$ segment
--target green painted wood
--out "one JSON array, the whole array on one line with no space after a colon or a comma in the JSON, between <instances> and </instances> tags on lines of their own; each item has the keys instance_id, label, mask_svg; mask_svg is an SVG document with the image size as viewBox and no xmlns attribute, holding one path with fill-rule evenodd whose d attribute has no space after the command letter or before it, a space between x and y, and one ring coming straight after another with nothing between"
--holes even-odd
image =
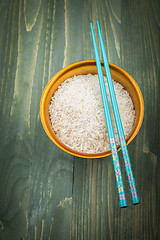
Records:
<instances>
[{"instance_id":1,"label":"green painted wood","mask_svg":"<svg viewBox=\"0 0 160 240\"><path fill-rule=\"evenodd\" d=\"M37 1L25 0L1 0L0 6L0 141L0 239L4 240L11 239L48 239L65 240L116 239L126 240L135 239L160 239L159 227L160 197L159 193L160 181L160 171L159 159L160 155L159 126L160 119L159 96L160 28L160 5L158 0L136 1L118 0L95 0L91 1L83 0L41 0ZM125 172L122 156L119 153L128 205L126 209L120 209L119 205L114 173L111 157L100 159L83 159L72 156L64 152L54 145L46 135L40 122L39 107L41 96L45 86L53 75L65 66L74 62L87 59L94 59L94 55L89 24L92 20L95 28L97 18L100 23L108 55L109 61L123 67L136 80L143 94L145 106L145 112L143 124L139 133L132 143L128 146L135 178L140 199L140 204L136 206L132 205L129 188Z\"/></svg>"},{"instance_id":2,"label":"green painted wood","mask_svg":"<svg viewBox=\"0 0 160 240\"><path fill-rule=\"evenodd\" d=\"M73 157L58 149L49 139L46 135L41 125L39 111L39 104L43 89L51 77L54 74L63 67L65 40L63 23L65 18L63 3L48 1L49 2L38 1L33 4L32 1L3 1L1 4L1 15L4 18L1 25L2 31L0 43L1 45L1 95L0 99L1 115L0 120L1 124L0 135L0 156L1 161L0 176L1 180L0 191L0 218L1 224L0 239L47 239L57 233L52 224L57 222L53 219L58 215L57 211L62 212L61 207L58 207L63 200L72 198ZM57 30L62 27L61 34L53 35L55 26ZM58 59L58 65L54 54L55 48L59 52L56 54L62 57ZM61 15L61 22L53 24L57 20L56 15ZM55 10L55 3L59 12ZM66 235L70 232L66 228Z\"/></svg>"}]
</instances>

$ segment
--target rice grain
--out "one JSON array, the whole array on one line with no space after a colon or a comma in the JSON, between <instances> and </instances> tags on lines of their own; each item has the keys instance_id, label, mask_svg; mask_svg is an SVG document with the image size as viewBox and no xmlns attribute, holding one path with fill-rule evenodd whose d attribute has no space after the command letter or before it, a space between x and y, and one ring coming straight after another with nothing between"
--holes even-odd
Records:
<instances>
[{"instance_id":1,"label":"rice grain","mask_svg":"<svg viewBox=\"0 0 160 240\"><path fill-rule=\"evenodd\" d=\"M59 140L70 148L75 150L79 152L88 153L92 154L105 152L110 150L108 135L105 119L99 84L98 75L86 74L88 75L79 75L68 79L61 84L53 96L49 108L49 112L53 130L57 136ZM122 85L113 80L114 87L118 105L123 127L125 136L127 138L131 132L135 119L135 112L133 103L131 98L129 94ZM107 93L111 114L112 121L116 140L116 144L119 145L119 143L117 131L110 99L109 94L106 77L104 77Z\"/></svg>"}]
</instances>

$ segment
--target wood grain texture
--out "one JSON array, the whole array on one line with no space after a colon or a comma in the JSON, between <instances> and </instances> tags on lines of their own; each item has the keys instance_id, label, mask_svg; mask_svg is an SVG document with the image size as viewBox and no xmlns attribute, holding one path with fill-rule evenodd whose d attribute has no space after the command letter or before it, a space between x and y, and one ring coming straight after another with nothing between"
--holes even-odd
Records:
<instances>
[{"instance_id":1,"label":"wood grain texture","mask_svg":"<svg viewBox=\"0 0 160 240\"><path fill-rule=\"evenodd\" d=\"M1 138L1 175L0 219L3 225L3 231L0 232L0 239L47 239L54 234L53 222L55 222L54 217L61 201L72 197L72 173L73 157L61 151L49 141L41 125L39 113L39 105L42 92L50 77L63 66L63 59L65 36L59 37L57 43L64 47L59 49L62 57L58 65L59 69L56 69L57 58L53 57L53 43L51 41L55 42L53 35L54 27L53 23L56 17L55 6L52 1L48 2L36 1L33 6L32 1L8 1L6 4L4 0L1 9L1 14L4 14L4 21L2 22L1 47L2 51L1 60ZM58 9L64 6L62 1ZM64 17L62 14L62 22L64 22ZM60 21L58 26L62 26Z\"/></svg>"},{"instance_id":2,"label":"wood grain texture","mask_svg":"<svg viewBox=\"0 0 160 240\"><path fill-rule=\"evenodd\" d=\"M1 0L0 6L0 141L0 240L34 239L73 240L102 240L109 239L132 240L136 239L155 240L160 239L160 164L159 160L160 156L160 108L159 101L160 77L159 73L160 61L160 5L158 0L135 1L123 0L36 0ZM137 136L128 147L134 174L140 199L140 205L132 206L131 198L123 161L121 154L119 154L127 199L128 207L120 210L112 161L111 157L100 159L83 159L72 156L64 152L52 143L46 135L41 125L39 112L41 96L45 86L53 75L65 66L81 60L94 59L94 52L91 38L89 22L93 22L97 38L96 20L99 20L108 55L109 61L122 67L136 80L142 92L144 99L145 112L143 124Z\"/></svg>"}]
</instances>

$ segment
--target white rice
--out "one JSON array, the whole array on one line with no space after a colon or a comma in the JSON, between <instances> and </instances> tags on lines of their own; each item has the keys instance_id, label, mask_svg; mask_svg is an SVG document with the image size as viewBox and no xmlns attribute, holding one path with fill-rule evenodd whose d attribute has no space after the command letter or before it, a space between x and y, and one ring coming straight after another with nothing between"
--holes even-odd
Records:
<instances>
[{"instance_id":1,"label":"white rice","mask_svg":"<svg viewBox=\"0 0 160 240\"><path fill-rule=\"evenodd\" d=\"M99 84L98 75L93 75L90 74L86 75L81 75L68 79L61 84L56 92L52 98L49 109L49 112L53 130L57 136L59 140L70 148L75 150L79 152L88 153L101 153L110 150L108 135L101 96ZM132 130L135 119L135 112L133 103L131 98L128 92L124 89L122 85L113 80L113 83L120 113L125 136L127 138ZM118 136L117 131L110 100L109 95L106 77L104 77L110 107L113 126L117 145L119 144Z\"/></svg>"}]
</instances>

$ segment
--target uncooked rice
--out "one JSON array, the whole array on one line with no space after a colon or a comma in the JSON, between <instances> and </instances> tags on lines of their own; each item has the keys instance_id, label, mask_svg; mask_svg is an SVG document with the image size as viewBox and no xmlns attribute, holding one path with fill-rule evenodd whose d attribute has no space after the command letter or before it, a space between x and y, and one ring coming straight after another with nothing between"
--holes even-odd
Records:
<instances>
[{"instance_id":1,"label":"uncooked rice","mask_svg":"<svg viewBox=\"0 0 160 240\"><path fill-rule=\"evenodd\" d=\"M53 96L49 108L49 112L53 130L60 141L70 148L79 152L92 154L106 152L110 150L108 135L101 96L99 84L98 75L87 74L89 75L79 75L68 79L61 84ZM125 136L127 138L131 132L135 119L135 112L133 103L131 98L128 92L124 89L122 85L117 82L113 80L113 83L117 100ZM116 140L116 144L119 145L119 141L117 131L110 100L106 77L104 76L107 92L108 99L110 108L113 126Z\"/></svg>"}]
</instances>

